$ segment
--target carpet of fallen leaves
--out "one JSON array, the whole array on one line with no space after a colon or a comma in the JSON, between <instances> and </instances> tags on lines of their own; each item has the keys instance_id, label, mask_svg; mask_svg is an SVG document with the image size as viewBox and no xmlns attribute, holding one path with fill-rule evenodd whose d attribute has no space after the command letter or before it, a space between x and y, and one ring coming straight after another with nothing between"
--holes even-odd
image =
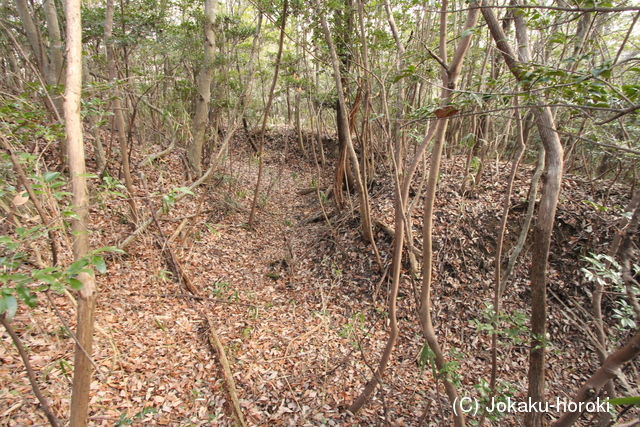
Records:
<instances>
[{"instance_id":1,"label":"carpet of fallen leaves","mask_svg":"<svg viewBox=\"0 0 640 427\"><path fill-rule=\"evenodd\" d=\"M170 190L189 185L183 173L184 153L178 150L150 167L136 167L136 201L143 218L165 203L168 212L160 217L161 229L153 225L126 249L127 255L108 256L108 273L97 277L100 290L93 357L100 372L93 377L89 415L91 426L138 425L181 426L236 425L219 359L207 341L206 315L213 320L231 365L241 405L248 425L319 426L365 425L424 426L450 425L450 408L441 383L437 383L416 317L416 293L420 283L405 266L398 303L400 335L381 387L360 413L350 417L345 410L372 376L387 338L386 296L389 282L378 268L372 248L363 242L356 208L352 204L338 214L326 203L327 220L319 214L324 193L300 194L298 190L313 187L330 188L332 171L319 172L314 163L282 147L295 147L294 135L274 133L269 138L255 231L246 227L259 164L240 136L235 139L225 167L193 195L171 206ZM486 305L492 300L496 237L510 163L487 164L482 181L472 191L460 194L465 160L456 156L444 160L434 220L435 273L433 320L451 372L463 396L481 400L490 374L490 339ZM607 252L620 210L628 198L628 191L602 181L593 186L584 178L569 175L564 181L550 260L548 399L569 398L597 366L590 311L590 285L580 272L585 254ZM42 388L60 419L68 419L74 343L50 303L43 298L35 310L20 309L12 323L26 346ZM498 395L520 401L526 399L529 240L505 292L503 327L509 332L500 335ZM5 332L0 350L0 426L46 425L16 350ZM116 245L131 233L128 204L95 184L91 217L92 247ZM504 254L509 254L520 232L533 165L522 165L515 182ZM371 188L372 217L393 226L393 185L383 175ZM173 273L161 246L169 247L202 298L192 299ZM71 328L75 328L75 308L69 294L53 295L54 302ZM376 235L384 268L390 264L392 239L380 229ZM421 200L413 211L414 246L421 248ZM522 415L506 414L491 420L493 425L521 425ZM625 381L635 388L637 368L632 363L624 369ZM607 330L615 339L624 341L630 332L617 332L615 319L608 322ZM615 305L612 297L605 299L605 313L609 318ZM142 154L134 153L134 165L142 160Z\"/></svg>"}]
</instances>

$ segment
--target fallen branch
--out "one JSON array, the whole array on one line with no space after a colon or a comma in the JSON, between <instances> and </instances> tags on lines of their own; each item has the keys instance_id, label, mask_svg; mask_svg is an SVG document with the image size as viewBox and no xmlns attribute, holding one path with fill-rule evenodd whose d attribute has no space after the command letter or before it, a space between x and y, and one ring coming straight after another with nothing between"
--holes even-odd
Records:
<instances>
[{"instance_id":1,"label":"fallen branch","mask_svg":"<svg viewBox=\"0 0 640 427\"><path fill-rule=\"evenodd\" d=\"M29 380L35 395L39 402L45 415L52 427L62 427L62 425L53 412L46 399L41 393L35 374L29 361L29 358L23 346L20 338L6 319L6 313L2 313L0 316L0 322L9 334L21 357L28 375Z\"/></svg>"},{"instance_id":2,"label":"fallen branch","mask_svg":"<svg viewBox=\"0 0 640 427\"><path fill-rule=\"evenodd\" d=\"M213 323L208 316L202 314L207 324L209 332L208 339L210 346L217 352L221 365L222 365L224 374L227 384L228 391L230 395L236 416L241 426L245 427L246 425L239 402L238 396L237 396L235 383L225 351Z\"/></svg>"},{"instance_id":3,"label":"fallen branch","mask_svg":"<svg viewBox=\"0 0 640 427\"><path fill-rule=\"evenodd\" d=\"M326 217L326 219L331 218L337 213L334 211L330 212L329 214L325 214L325 213L324 209L323 209L313 214L307 218L300 221L299 225L312 223L317 222Z\"/></svg>"},{"instance_id":4,"label":"fallen branch","mask_svg":"<svg viewBox=\"0 0 640 427\"><path fill-rule=\"evenodd\" d=\"M229 394L233 405L234 411L238 421L242 427L247 427L241 410L233 377L225 352L213 323L207 315L198 310L208 327L209 332L207 336L209 344L218 354L219 359L222 366ZM199 293L190 278L182 267L177 258L174 254L169 241L164 233L153 209L151 209L153 219L164 243L160 246L160 242L156 242L161 248L167 259L170 268L178 279L179 282L184 285L188 292L197 297ZM148 195L148 191L146 188L146 181L143 176L143 182Z\"/></svg>"},{"instance_id":5,"label":"fallen branch","mask_svg":"<svg viewBox=\"0 0 640 427\"><path fill-rule=\"evenodd\" d=\"M155 297L170 298L168 297L177 298L183 298L195 300L199 300L212 302L219 303L241 305L251 307L255 307L255 305L247 303L236 301L231 301L223 300L207 297L197 295L187 294L143 294L143 296L148 297Z\"/></svg>"},{"instance_id":6,"label":"fallen branch","mask_svg":"<svg viewBox=\"0 0 640 427\"><path fill-rule=\"evenodd\" d=\"M300 195L307 195L313 193L314 193L319 189L316 187L310 187L312 188L298 189L297 192ZM328 199L332 196L333 192L333 188L331 187L324 191L324 196Z\"/></svg>"},{"instance_id":7,"label":"fallen branch","mask_svg":"<svg viewBox=\"0 0 640 427\"><path fill-rule=\"evenodd\" d=\"M230 129L216 155L212 157L209 168L207 170L200 178L191 184L188 188L190 192L208 180L211 175L217 168L227 149L229 142L237 129L237 124L234 124ZM130 235L118 245L118 248L122 249L132 243L154 222L153 215L144 222ZM189 194L188 192L184 192L177 195L174 202L176 203L181 200ZM155 216L160 216L163 212L162 207L155 212Z\"/></svg>"},{"instance_id":8,"label":"fallen branch","mask_svg":"<svg viewBox=\"0 0 640 427\"><path fill-rule=\"evenodd\" d=\"M374 225L380 229L391 237L395 239L395 230L384 222L378 220L374 220ZM414 254L418 257L422 257L422 251L418 248L414 247L416 246L411 245L410 248L413 253Z\"/></svg>"}]
</instances>

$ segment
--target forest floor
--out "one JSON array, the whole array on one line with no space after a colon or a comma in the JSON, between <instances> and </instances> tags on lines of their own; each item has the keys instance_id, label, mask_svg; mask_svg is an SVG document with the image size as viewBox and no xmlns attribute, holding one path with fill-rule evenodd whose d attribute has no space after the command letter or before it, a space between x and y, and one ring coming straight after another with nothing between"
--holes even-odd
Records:
<instances>
[{"instance_id":1,"label":"forest floor","mask_svg":"<svg viewBox=\"0 0 640 427\"><path fill-rule=\"evenodd\" d=\"M355 400L371 377L387 339L386 296L389 283L378 267L371 246L365 244L359 230L358 212L350 208L337 215L327 206L330 225L321 214L318 192L302 195L297 191L320 183L320 189L330 188L331 170L319 174L317 166L293 152L283 155L284 137L292 148L295 144L292 134L272 134L265 157L265 172L255 231L248 230L247 223L258 167L241 136L236 139L225 170L160 217L161 230L153 225L126 249L127 254L108 257L108 273L97 278L100 290L93 358L100 370L91 384L90 426L158 425L171 426L235 425L229 394L220 360L208 342L207 316L216 328L229 362L247 425L320 426L447 425L451 415L442 384L435 382L416 316L416 290L420 287L407 270L403 276L398 304L400 335L381 387L359 414L349 417L344 409ZM482 181L470 196L460 194L465 159L454 156L443 163L434 223L435 251L434 324L463 397L481 398L490 374L490 339L486 306L492 299L496 236L510 163L488 164ZM602 181L592 186L584 177L568 176L564 181L550 260L548 400L569 398L598 365L590 324L590 286L579 271L584 254L607 253L619 211L614 205L625 206L629 191ZM27 348L46 396L60 419L68 419L74 344L51 304L42 298L36 310L20 309L12 322ZM529 241L504 294L505 326L510 333L501 335L498 395L521 401L526 399ZM17 352L4 332L0 349L0 426L46 425ZM92 247L116 245L131 233L127 203L97 187L91 213ZM183 153L179 150L145 170L148 195L139 173L136 177L138 207L144 218L161 205L161 194L189 184L183 174ZM533 166L523 165L516 179L504 252L508 254L519 234ZM371 190L373 217L393 226L393 185L382 178ZM200 294L193 299L171 271L168 247ZM53 295L53 301L70 327L75 328L75 309L69 295ZM384 268L390 264L392 239L379 229L376 234ZM421 200L414 209L414 245L421 248ZM492 425L520 426L521 415L503 414ZM626 379L634 387L638 376L634 363L625 368ZM624 342L629 333L616 333L614 319L606 329ZM605 313L611 314L615 303L605 298ZM186 217L184 228L168 241ZM142 160L142 154L134 153L134 165Z\"/></svg>"}]
</instances>

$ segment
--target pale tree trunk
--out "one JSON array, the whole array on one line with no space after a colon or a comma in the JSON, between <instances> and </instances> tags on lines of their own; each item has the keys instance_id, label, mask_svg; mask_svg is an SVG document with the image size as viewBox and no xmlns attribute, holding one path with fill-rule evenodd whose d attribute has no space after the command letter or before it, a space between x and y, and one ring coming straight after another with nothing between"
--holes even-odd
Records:
<instances>
[{"instance_id":1,"label":"pale tree trunk","mask_svg":"<svg viewBox=\"0 0 640 427\"><path fill-rule=\"evenodd\" d=\"M94 155L96 159L97 169L99 177L103 174L106 167L106 156L98 126L98 120L94 114L87 114L86 118L89 123L89 130L92 135L92 143L94 150ZM83 61L83 83L86 85L89 81L90 76L86 57ZM87 93L91 90L87 89Z\"/></svg>"},{"instance_id":2,"label":"pale tree trunk","mask_svg":"<svg viewBox=\"0 0 640 427\"><path fill-rule=\"evenodd\" d=\"M345 202L342 191L343 186L346 182L349 186L353 184L353 179L350 167L350 163L349 150L346 138L350 138L349 119L349 112L347 109L346 101L342 102L338 102L336 106L336 127L338 139L339 155L334 176L334 199L337 209L340 210L344 207ZM335 20L334 28L339 37L335 37L345 53L349 51L352 32L352 0L339 0L345 8L338 8L334 16ZM342 88L339 94L344 99L344 92L347 79L343 75L343 70L345 75L348 74L351 62L351 53L346 53L341 56L338 61L338 67L340 71L335 78L340 78L340 87ZM334 51L336 50L333 40L330 41ZM316 79L317 84L319 77L317 73Z\"/></svg>"},{"instance_id":3,"label":"pale tree trunk","mask_svg":"<svg viewBox=\"0 0 640 427\"><path fill-rule=\"evenodd\" d=\"M61 35L55 7L53 0L46 0L44 3L44 9L51 46L51 62L49 62L48 57L36 26L30 13L26 0L15 0L16 7L18 11L23 27L35 56L38 70L48 85L64 84L64 79L62 75L63 59ZM61 96L53 95L51 98L53 103L52 108L55 109L54 115L59 118L63 110L63 100ZM66 162L67 148L67 144L63 138L60 142L60 159L63 166Z\"/></svg>"},{"instance_id":4,"label":"pale tree trunk","mask_svg":"<svg viewBox=\"0 0 640 427\"><path fill-rule=\"evenodd\" d=\"M43 8L46 21L50 45L50 51L48 55L42 42L34 21L29 10L26 0L15 0L16 5L23 27L36 58L36 63L41 74L44 78L48 85L64 84L63 65L63 58L62 39L55 4L52 0L45 0L43 4ZM55 108L61 113L63 108L63 101L61 96L53 96Z\"/></svg>"},{"instance_id":5,"label":"pale tree trunk","mask_svg":"<svg viewBox=\"0 0 640 427\"><path fill-rule=\"evenodd\" d=\"M338 129L343 129L346 147L354 167L356 182L360 197L360 213L364 238L373 245L375 251L378 259L379 257L374 238L370 216L370 211L367 188L362 179L361 169L359 163L351 138L349 128L346 105L342 84L339 61L324 13L320 4L319 0L315 0L316 9L319 16L327 44L329 48L331 61L332 63L338 98L338 111L344 113L339 115ZM378 262L379 266L382 263Z\"/></svg>"},{"instance_id":6,"label":"pale tree trunk","mask_svg":"<svg viewBox=\"0 0 640 427\"><path fill-rule=\"evenodd\" d=\"M266 129L269 114L273 100L279 72L284 42L286 21L288 10L288 0L284 1L281 23L280 35L272 83L270 88L269 97L264 111L259 148L257 155L258 155L259 167L255 190L248 222L249 229L253 231L253 226L256 212L264 166L263 154Z\"/></svg>"},{"instance_id":7,"label":"pale tree trunk","mask_svg":"<svg viewBox=\"0 0 640 427\"><path fill-rule=\"evenodd\" d=\"M444 354L438 342L432 322L431 315L432 258L433 251L432 244L432 224L436 191L443 145L449 116L455 113L455 108L447 105L458 80L464 58L471 42L471 34L461 38L450 64L442 67L443 90L441 95L442 107L435 112L439 118L435 135L424 205L423 242L423 264L422 268L423 280L420 298L419 317L422 328L428 344L434 354L435 363L438 371L443 373L441 378L450 402L454 410L454 423L456 427L461 427L465 425L464 413L461 409L456 388L445 368ZM441 13L440 42L441 63L447 65L446 50L446 13ZM479 3L472 2L464 27L466 33L475 26L479 13ZM442 2L442 11L446 12L447 1Z\"/></svg>"},{"instance_id":8,"label":"pale tree trunk","mask_svg":"<svg viewBox=\"0 0 640 427\"><path fill-rule=\"evenodd\" d=\"M395 83L397 87L396 112L396 119L392 122L391 136L395 149L396 165L398 176L403 176L403 163L405 147L404 140L404 132L401 127L401 121L404 117L405 91L404 82L402 79ZM388 22L398 50L397 71L399 76L404 69L405 63L404 57L405 53L405 49L399 34L393 14L388 0L385 0L384 3Z\"/></svg>"},{"instance_id":9,"label":"pale tree trunk","mask_svg":"<svg viewBox=\"0 0 640 427\"><path fill-rule=\"evenodd\" d=\"M297 73L293 76L296 81L295 90L296 88L295 104L295 124L296 134L298 142L299 147L304 157L307 158L308 154L306 149L302 132L301 115L301 95L302 89L300 81L300 77ZM298 35L298 39L296 42L296 57L300 57L300 43L299 36L301 32L301 28L297 24L296 32Z\"/></svg>"},{"instance_id":10,"label":"pale tree trunk","mask_svg":"<svg viewBox=\"0 0 640 427\"><path fill-rule=\"evenodd\" d=\"M301 87L297 85L296 89L295 102L295 122L296 134L299 147L303 156L306 158L308 157L307 151L304 142L301 125L301 110L300 112L301 104Z\"/></svg>"},{"instance_id":11,"label":"pale tree trunk","mask_svg":"<svg viewBox=\"0 0 640 427\"><path fill-rule=\"evenodd\" d=\"M45 0L43 5L46 19L50 45L50 61L47 81L51 84L64 84L63 65L63 58L62 39L55 4L53 0Z\"/></svg>"},{"instance_id":12,"label":"pale tree trunk","mask_svg":"<svg viewBox=\"0 0 640 427\"><path fill-rule=\"evenodd\" d=\"M50 60L47 71L47 82L51 85L65 85L65 80L63 70L63 52L62 39L55 4L53 0L45 0L43 5L46 19L50 45ZM63 100L61 96L56 95L52 98L58 111L63 111ZM63 143L62 149L63 155L66 155L66 148Z\"/></svg>"},{"instance_id":13,"label":"pale tree trunk","mask_svg":"<svg viewBox=\"0 0 640 427\"><path fill-rule=\"evenodd\" d=\"M546 287L547 263L551 238L560 189L563 169L563 149L555 125L551 109L544 106L533 106L540 137L545 150L545 170L540 204L536 224L534 228L531 273L531 293L532 302L531 331L532 339L530 355L528 381L529 379L528 398L542 406L545 400L545 379L546 327ZM502 54L509 69L516 78L520 78L522 68L502 29L491 8L483 8L482 13L498 49ZM530 427L542 427L544 423L544 412L533 411L525 415L525 426ZM517 31L525 31L524 20L515 23L521 27ZM518 44L523 44L522 39Z\"/></svg>"},{"instance_id":14,"label":"pale tree trunk","mask_svg":"<svg viewBox=\"0 0 640 427\"><path fill-rule=\"evenodd\" d=\"M112 105L118 130L118 137L120 144L120 148L125 185L129 194L128 202L132 215L134 227L137 222L138 214L134 196L133 180L131 176L128 147L126 132L126 127L121 99L123 95L119 89L116 89ZM114 9L114 0L107 0L106 7L104 33L105 42L107 50L107 59L109 71L109 82L116 83L117 75L115 52L114 44L112 36Z\"/></svg>"},{"instance_id":15,"label":"pale tree trunk","mask_svg":"<svg viewBox=\"0 0 640 427\"><path fill-rule=\"evenodd\" d=\"M45 63L45 57L44 48L39 37L37 29L29 11L26 0L15 0L16 8L18 11L22 24L24 30L26 34L35 56L38 69L42 76L46 78Z\"/></svg>"},{"instance_id":16,"label":"pale tree trunk","mask_svg":"<svg viewBox=\"0 0 640 427\"><path fill-rule=\"evenodd\" d=\"M66 0L67 50L67 64L66 87L64 101L65 128L69 149L69 166L74 210L77 216L72 221L72 228L74 236L73 247L74 260L78 260L87 255L89 244L88 223L87 219L89 202L85 175L85 159L80 109L82 74L82 47L81 6L80 0ZM88 357L92 354L93 332L97 290L94 277L87 273L80 273L77 278L84 284L78 295L76 345L74 356L74 367L70 423L70 427L83 427L87 425L87 415L92 368L92 364Z\"/></svg>"},{"instance_id":17,"label":"pale tree trunk","mask_svg":"<svg viewBox=\"0 0 640 427\"><path fill-rule=\"evenodd\" d=\"M515 116L517 128L517 139L518 147L513 159L511 171L507 184L506 192L503 207L502 216L498 230L497 244L495 260L494 285L494 296L493 307L495 319L499 319L501 307L501 300L502 294L501 279L502 253L504 241L504 236L507 229L508 217L513 186L518 167L526 149L525 141L523 135L522 122L520 112L518 108L517 97L515 97ZM498 333L496 324L492 333L491 358L491 372L489 386L489 392L491 397L495 396L495 392L498 370ZM482 419L478 425L484 425L484 419L487 412L483 412ZM510 132L506 132L507 139Z\"/></svg>"},{"instance_id":18,"label":"pale tree trunk","mask_svg":"<svg viewBox=\"0 0 640 427\"><path fill-rule=\"evenodd\" d=\"M437 341L430 314L431 306L430 297L432 262L432 248L431 243L433 207L443 142L449 117L445 113L430 128L408 169L404 181L396 171L396 181L395 242L392 265L392 283L389 293L389 337L378 366L373 378L367 383L363 392L348 409L354 413L360 410L378 385L389 362L399 332L396 315L396 304L402 267L402 257L405 227L405 216L408 204L411 181L426 147L435 135L430 174L425 203L425 222L423 228L424 237L423 268L423 284L420 302L419 318L428 343L434 353L438 371L443 373L445 361L443 353ZM441 94L443 105L436 113L451 111L447 108L448 100L460 75L462 65L471 40L471 33L461 38L450 65L443 70L444 88ZM457 398L458 393L446 372L442 378L451 404L455 409L455 426L460 427L465 425L465 420ZM479 15L478 4L472 1L465 25L465 29L473 28ZM441 13L441 25L446 26L446 13ZM442 11L446 12L448 4L445 0L442 4ZM443 30L441 38L446 40L446 34Z\"/></svg>"},{"instance_id":19,"label":"pale tree trunk","mask_svg":"<svg viewBox=\"0 0 640 427\"><path fill-rule=\"evenodd\" d=\"M205 0L204 10L205 14L204 31L205 38L204 45L204 58L198 79L198 92L195 111L193 129L193 139L187 150L187 154L189 165L197 177L202 176L202 152L206 135L209 111L209 105L211 97L211 85L213 70L213 64L215 57L215 37L214 26L216 15L216 10L217 0Z\"/></svg>"},{"instance_id":20,"label":"pale tree trunk","mask_svg":"<svg viewBox=\"0 0 640 427\"><path fill-rule=\"evenodd\" d=\"M362 45L362 61L364 89L363 102L364 107L363 114L361 137L362 141L363 172L365 176L365 184L369 184L375 179L375 158L369 116L371 107L370 103L371 93L370 72L369 67L370 65L368 47L366 36L364 17L364 7L363 0L357 0L358 15L360 33L360 37Z\"/></svg>"}]
</instances>

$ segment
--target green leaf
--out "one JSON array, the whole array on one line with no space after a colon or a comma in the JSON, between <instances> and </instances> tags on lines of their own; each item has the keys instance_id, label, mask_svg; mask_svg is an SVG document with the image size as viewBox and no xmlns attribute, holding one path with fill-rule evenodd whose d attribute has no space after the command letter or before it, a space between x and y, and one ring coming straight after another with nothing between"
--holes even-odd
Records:
<instances>
[{"instance_id":1,"label":"green leaf","mask_svg":"<svg viewBox=\"0 0 640 427\"><path fill-rule=\"evenodd\" d=\"M604 78L608 78L611 76L611 72L610 65L607 60L603 65L598 68L595 67L590 70L590 72L593 77L597 77L601 76Z\"/></svg>"},{"instance_id":2,"label":"green leaf","mask_svg":"<svg viewBox=\"0 0 640 427\"><path fill-rule=\"evenodd\" d=\"M69 278L64 281L74 290L79 290L83 288L83 283L77 279L73 278Z\"/></svg>"},{"instance_id":3,"label":"green leaf","mask_svg":"<svg viewBox=\"0 0 640 427\"><path fill-rule=\"evenodd\" d=\"M56 179L56 178L60 176L60 172L54 172L48 171L50 172L45 172L43 175L43 179L45 183L49 183Z\"/></svg>"},{"instance_id":4,"label":"green leaf","mask_svg":"<svg viewBox=\"0 0 640 427\"><path fill-rule=\"evenodd\" d=\"M72 218L78 220L79 220L79 217L77 213L73 211L69 210L64 210L63 212L62 210L62 215L66 217Z\"/></svg>"},{"instance_id":5,"label":"green leaf","mask_svg":"<svg viewBox=\"0 0 640 427\"><path fill-rule=\"evenodd\" d=\"M636 396L632 397L627 397L611 399L608 399L608 403L615 405L640 405L640 396Z\"/></svg>"},{"instance_id":6,"label":"green leaf","mask_svg":"<svg viewBox=\"0 0 640 427\"><path fill-rule=\"evenodd\" d=\"M105 260L101 257L96 255L91 258L91 263L93 264L97 271L101 273L101 274L105 274L107 270L107 268Z\"/></svg>"},{"instance_id":7,"label":"green leaf","mask_svg":"<svg viewBox=\"0 0 640 427\"><path fill-rule=\"evenodd\" d=\"M95 254L105 252L110 252L122 254L126 254L126 251L115 246L104 246L106 247L101 247L92 251L91 250L91 254Z\"/></svg>"},{"instance_id":8,"label":"green leaf","mask_svg":"<svg viewBox=\"0 0 640 427\"><path fill-rule=\"evenodd\" d=\"M463 38L471 35L475 32L475 28L469 28L462 32L460 37Z\"/></svg>"},{"instance_id":9,"label":"green leaf","mask_svg":"<svg viewBox=\"0 0 640 427\"><path fill-rule=\"evenodd\" d=\"M640 85L634 84L630 85L622 85L623 94L632 100L633 100L637 99L640 94Z\"/></svg>"},{"instance_id":10,"label":"green leaf","mask_svg":"<svg viewBox=\"0 0 640 427\"><path fill-rule=\"evenodd\" d=\"M54 285L57 281L56 277L52 275L46 274L34 274L33 278L38 281L40 281L50 285Z\"/></svg>"},{"instance_id":11,"label":"green leaf","mask_svg":"<svg viewBox=\"0 0 640 427\"><path fill-rule=\"evenodd\" d=\"M14 316L17 310L18 304L17 306L17 301L15 297L11 295L5 295L0 298L0 313L6 313L6 319L11 320Z\"/></svg>"},{"instance_id":12,"label":"green leaf","mask_svg":"<svg viewBox=\"0 0 640 427\"><path fill-rule=\"evenodd\" d=\"M28 289L21 285L17 285L15 289L18 296L21 300L31 308L34 308L37 304L37 297L34 295L30 293Z\"/></svg>"},{"instance_id":13,"label":"green leaf","mask_svg":"<svg viewBox=\"0 0 640 427\"><path fill-rule=\"evenodd\" d=\"M25 283L29 281L29 276L23 273L16 273L8 276L8 279L12 281L16 282L19 284Z\"/></svg>"},{"instance_id":14,"label":"green leaf","mask_svg":"<svg viewBox=\"0 0 640 427\"><path fill-rule=\"evenodd\" d=\"M82 272L83 272L83 270L86 266L88 262L85 258L83 258L76 261L70 265L67 269L66 274L69 275L76 275Z\"/></svg>"},{"instance_id":15,"label":"green leaf","mask_svg":"<svg viewBox=\"0 0 640 427\"><path fill-rule=\"evenodd\" d=\"M181 192L190 195L195 196L195 194L187 187L180 187L176 189L176 192Z\"/></svg>"}]
</instances>

